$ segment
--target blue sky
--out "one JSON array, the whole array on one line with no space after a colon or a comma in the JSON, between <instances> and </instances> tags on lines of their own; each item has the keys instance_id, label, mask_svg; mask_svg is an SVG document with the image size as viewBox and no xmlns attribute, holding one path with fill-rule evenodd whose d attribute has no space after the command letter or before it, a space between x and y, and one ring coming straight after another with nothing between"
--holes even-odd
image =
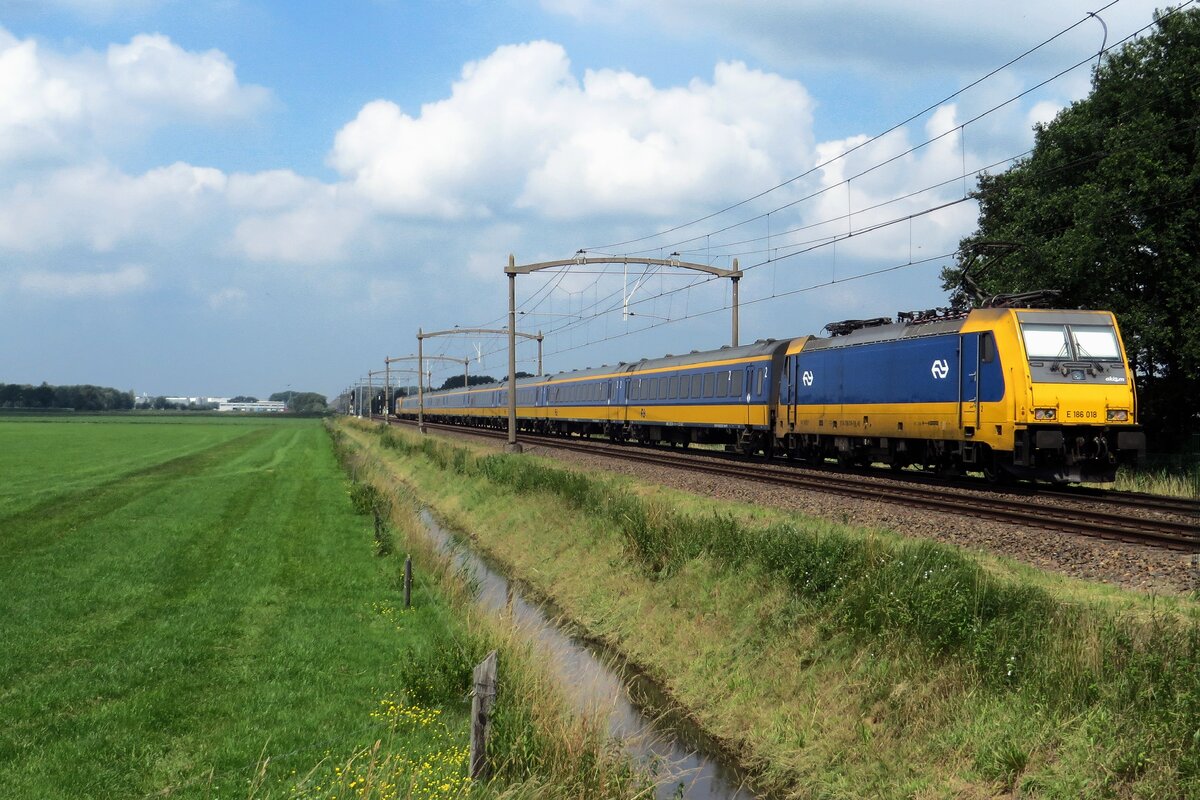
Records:
<instances>
[{"instance_id":1,"label":"blue sky","mask_svg":"<svg viewBox=\"0 0 1200 800\"><path fill-rule=\"evenodd\" d=\"M225 0L0 0L0 382L99 383L158 394L265 395L288 387L332 394L393 356L415 351L415 330L503 324L507 253L523 263L571 256L576 250L645 236L696 219L798 175L806 176L757 201L675 233L611 251L682 252L686 260L754 267L742 281L742 341L817 332L828 321L942 304L937 275L948 254L975 223L972 202L905 219L963 196L963 175L1019 154L1031 145L1031 126L1088 91L1086 65L964 127L964 122L1097 52L1104 31L1090 19L1041 50L903 128L819 169L812 170L1086 17L1095 6L1078 2L901 2L534 0L460 2ZM637 278L579 272L521 279L522 328L547 330L547 367L553 371L721 345L728 340L727 288L684 273L653 274L639 286L627 317L620 302ZM433 339L429 351L459 357L484 353L471 370L501 375L507 366L497 340ZM1150 22L1153 4L1123 0L1102 11L1110 45Z\"/></svg>"}]
</instances>

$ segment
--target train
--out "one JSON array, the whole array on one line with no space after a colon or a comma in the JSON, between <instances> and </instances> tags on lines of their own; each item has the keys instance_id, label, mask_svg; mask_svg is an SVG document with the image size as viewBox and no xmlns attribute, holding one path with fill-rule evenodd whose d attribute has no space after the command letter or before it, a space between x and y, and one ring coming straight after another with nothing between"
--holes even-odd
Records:
<instances>
[{"instance_id":1,"label":"train","mask_svg":"<svg viewBox=\"0 0 1200 800\"><path fill-rule=\"evenodd\" d=\"M615 442L663 443L675 446L716 445L743 453L813 463L835 460L845 466L882 463L897 469L914 466L944 474L979 472L994 480L1013 479L1084 483L1113 481L1118 466L1142 460L1146 441L1140 426L1134 381L1115 316L1107 311L999 307L952 313L943 309L868 320L849 320L825 326L829 335L760 340L752 344L519 379L516 384L518 429L533 433L607 437ZM508 384L500 383L424 393L424 415L426 421L495 428L507 426ZM412 420L420 415L418 396L399 397L393 413Z\"/></svg>"}]
</instances>

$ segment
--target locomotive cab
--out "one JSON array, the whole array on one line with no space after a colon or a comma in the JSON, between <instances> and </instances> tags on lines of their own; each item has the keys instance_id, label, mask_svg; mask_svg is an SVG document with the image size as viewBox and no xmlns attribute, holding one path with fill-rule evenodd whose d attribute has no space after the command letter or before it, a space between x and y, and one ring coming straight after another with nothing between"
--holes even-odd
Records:
<instances>
[{"instance_id":1,"label":"locomotive cab","mask_svg":"<svg viewBox=\"0 0 1200 800\"><path fill-rule=\"evenodd\" d=\"M1146 439L1136 423L1136 392L1114 316L1101 311L1017 310L1015 316L1026 386L1017 403L1012 457L1014 471L1054 481L1112 481L1119 463L1136 463L1144 454Z\"/></svg>"}]
</instances>

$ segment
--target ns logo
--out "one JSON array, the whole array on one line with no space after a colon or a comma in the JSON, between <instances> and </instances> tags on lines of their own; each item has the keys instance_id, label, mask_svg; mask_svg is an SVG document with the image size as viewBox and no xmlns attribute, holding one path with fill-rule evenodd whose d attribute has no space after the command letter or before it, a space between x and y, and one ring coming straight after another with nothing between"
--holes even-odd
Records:
<instances>
[{"instance_id":1,"label":"ns logo","mask_svg":"<svg viewBox=\"0 0 1200 800\"><path fill-rule=\"evenodd\" d=\"M940 380L945 379L948 375L950 370L948 362L946 359L937 359L932 362L931 369L931 373L934 379Z\"/></svg>"},{"instance_id":2,"label":"ns logo","mask_svg":"<svg viewBox=\"0 0 1200 800\"><path fill-rule=\"evenodd\" d=\"M804 386L808 387L813 385L814 379L814 373L810 370L805 370L802 374L801 379Z\"/></svg>"}]
</instances>

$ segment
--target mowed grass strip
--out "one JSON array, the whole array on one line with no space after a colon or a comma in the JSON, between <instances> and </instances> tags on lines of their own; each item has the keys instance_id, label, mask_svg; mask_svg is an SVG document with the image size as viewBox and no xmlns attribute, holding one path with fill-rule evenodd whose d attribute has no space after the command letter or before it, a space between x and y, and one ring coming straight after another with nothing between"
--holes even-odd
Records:
<instances>
[{"instance_id":1,"label":"mowed grass strip","mask_svg":"<svg viewBox=\"0 0 1200 800\"><path fill-rule=\"evenodd\" d=\"M0 475L5 479L0 488L0 525L7 527L8 518L16 514L76 493L119 481L128 474L193 454L257 430L263 423L252 424L252 420L219 420L215 419L173 420L156 417L0 417Z\"/></svg>"},{"instance_id":2,"label":"mowed grass strip","mask_svg":"<svg viewBox=\"0 0 1200 800\"><path fill-rule=\"evenodd\" d=\"M342 759L388 734L388 724L377 719L381 700L403 692L398 653L422 632L411 628L402 634L383 609L398 604L394 564L374 556L370 518L355 514L325 432L317 421L221 425L205 420L166 435L165 427L117 421L90 425L52 424L22 435L23 457L6 449L0 481L9 486L24 462L49 476L58 445L60 455L88 452L93 463L84 471L64 463L65 485L46 489L54 503L36 502L3 519L0 531L0 786L4 797L246 797L261 758L270 756L272 774L306 773L324 758ZM452 729L461 730L464 714L454 707L443 715ZM121 479L104 481L99 468L107 458Z\"/></svg>"}]
</instances>

